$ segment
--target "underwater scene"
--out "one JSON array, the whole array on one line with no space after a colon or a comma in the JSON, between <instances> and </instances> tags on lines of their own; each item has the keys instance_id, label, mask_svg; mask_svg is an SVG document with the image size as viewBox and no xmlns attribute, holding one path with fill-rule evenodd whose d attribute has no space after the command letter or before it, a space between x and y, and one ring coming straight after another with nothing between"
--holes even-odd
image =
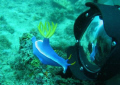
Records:
<instances>
[{"instance_id":1,"label":"underwater scene","mask_svg":"<svg viewBox=\"0 0 120 85\"><path fill-rule=\"evenodd\" d=\"M80 80L68 73L66 76L66 71L70 65L74 66L76 62L69 63L66 62L75 56L69 55L69 59L67 56L67 52L66 51L69 46L71 46L75 45L76 41L75 37L74 36L74 23L76 19L80 14L89 9L89 7L86 7L85 4L87 2L97 2L97 1L104 4L106 0L52 0L0 0L0 85L109 85L113 85L112 81L116 80L116 79L111 80L107 82L92 81L84 80ZM117 80L119 80L120 82L120 76Z\"/></svg>"}]
</instances>

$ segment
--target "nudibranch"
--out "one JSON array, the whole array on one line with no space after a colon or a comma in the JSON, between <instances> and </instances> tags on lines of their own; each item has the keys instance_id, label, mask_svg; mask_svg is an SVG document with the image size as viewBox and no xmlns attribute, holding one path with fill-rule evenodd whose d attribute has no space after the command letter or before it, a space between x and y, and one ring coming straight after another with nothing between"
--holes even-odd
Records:
<instances>
[{"instance_id":1,"label":"nudibranch","mask_svg":"<svg viewBox=\"0 0 120 85\"><path fill-rule=\"evenodd\" d=\"M92 61L96 60L95 59L95 56L97 53L98 52L97 45L95 46L92 42L92 51L90 55L91 62Z\"/></svg>"},{"instance_id":2,"label":"nudibranch","mask_svg":"<svg viewBox=\"0 0 120 85\"><path fill-rule=\"evenodd\" d=\"M33 49L33 53L36 57L40 58L39 59L43 64L55 66L62 66L63 68L63 73L65 73L67 69L68 66L71 65L75 64L75 62L71 64L69 64L67 63L68 59L71 59L69 58L66 60L59 56L57 54L50 45L49 43L49 39L54 33L57 26L57 23L55 26L53 22L52 23L52 27L51 27L49 22L45 22L45 25L41 24L43 23L41 21L38 27L40 34L45 38L42 40L36 40L36 37L32 37Z\"/></svg>"}]
</instances>

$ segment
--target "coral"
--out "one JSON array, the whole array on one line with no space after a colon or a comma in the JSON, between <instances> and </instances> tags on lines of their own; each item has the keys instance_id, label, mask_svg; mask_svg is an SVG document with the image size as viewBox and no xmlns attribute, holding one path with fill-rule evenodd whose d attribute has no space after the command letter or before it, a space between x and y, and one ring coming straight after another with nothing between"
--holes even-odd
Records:
<instances>
[{"instance_id":1,"label":"coral","mask_svg":"<svg viewBox=\"0 0 120 85\"><path fill-rule=\"evenodd\" d=\"M35 67L39 67L40 65L40 61L38 59L34 59L31 61L31 65Z\"/></svg>"},{"instance_id":2,"label":"coral","mask_svg":"<svg viewBox=\"0 0 120 85\"><path fill-rule=\"evenodd\" d=\"M32 54L32 47L31 38L32 34L26 33L25 32L22 36L21 38L20 36L20 47L17 55L16 56L15 60L11 61L10 66L14 71L14 75L16 79L17 80L21 80L23 79L27 81L31 78L32 79L33 77L37 77L34 75L39 73L40 71L41 73L41 69L42 67L40 66L40 62L37 62L37 58L33 56L35 55Z\"/></svg>"},{"instance_id":3,"label":"coral","mask_svg":"<svg viewBox=\"0 0 120 85\"><path fill-rule=\"evenodd\" d=\"M40 22L38 28L39 31L41 35L45 38L50 38L54 33L56 29L57 25L58 24L54 24L52 21L52 27L49 22L45 22L44 26L42 22Z\"/></svg>"},{"instance_id":4,"label":"coral","mask_svg":"<svg viewBox=\"0 0 120 85\"><path fill-rule=\"evenodd\" d=\"M39 36L39 33L37 29L35 28L33 28L31 29L29 34L32 34L32 36L36 36L38 39L44 38L41 36Z\"/></svg>"},{"instance_id":5,"label":"coral","mask_svg":"<svg viewBox=\"0 0 120 85\"><path fill-rule=\"evenodd\" d=\"M51 84L55 82L56 81L52 81L52 79L52 77L54 77L56 72L59 72L60 70L60 68L53 67L44 65L39 62L38 58L35 57L32 52L32 48L31 37L33 34L25 33L21 36L23 37L20 37L20 46L19 51L16 56L15 60L11 61L10 66L13 71L14 69L14 76L17 81L22 81L22 80L24 81L25 80L28 85L44 84L50 83L51 80L52 82L51 83Z\"/></svg>"}]
</instances>

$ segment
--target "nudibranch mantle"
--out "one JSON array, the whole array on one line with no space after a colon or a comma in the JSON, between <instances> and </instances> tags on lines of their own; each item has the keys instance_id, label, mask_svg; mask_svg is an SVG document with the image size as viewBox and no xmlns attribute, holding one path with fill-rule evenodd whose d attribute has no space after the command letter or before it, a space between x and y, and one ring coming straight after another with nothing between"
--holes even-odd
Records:
<instances>
[{"instance_id":1,"label":"nudibranch mantle","mask_svg":"<svg viewBox=\"0 0 120 85\"><path fill-rule=\"evenodd\" d=\"M67 63L68 59L66 60L61 57L57 55L50 45L49 42L49 38L44 38L44 40L36 40L36 37L32 37L33 49L33 54L39 58L39 59L43 64L55 66L62 66L63 68L63 73L65 73L67 69L68 66L72 64L69 64Z\"/></svg>"}]
</instances>

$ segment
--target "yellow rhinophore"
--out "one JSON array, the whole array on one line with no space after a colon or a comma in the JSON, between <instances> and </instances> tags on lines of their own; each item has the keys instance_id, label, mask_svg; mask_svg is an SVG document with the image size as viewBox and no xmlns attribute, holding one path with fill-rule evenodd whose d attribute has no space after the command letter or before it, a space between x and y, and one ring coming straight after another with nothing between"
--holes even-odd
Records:
<instances>
[{"instance_id":1,"label":"yellow rhinophore","mask_svg":"<svg viewBox=\"0 0 120 85\"><path fill-rule=\"evenodd\" d=\"M76 61L72 63L70 64L73 65L77 62ZM70 59L72 55L71 53L68 59Z\"/></svg>"},{"instance_id":2,"label":"yellow rhinophore","mask_svg":"<svg viewBox=\"0 0 120 85\"><path fill-rule=\"evenodd\" d=\"M39 31L41 35L45 38L50 38L54 33L56 29L57 25L57 22L55 25L52 21L52 27L49 22L45 22L45 24L44 24L41 22L40 21L38 28Z\"/></svg>"}]
</instances>

